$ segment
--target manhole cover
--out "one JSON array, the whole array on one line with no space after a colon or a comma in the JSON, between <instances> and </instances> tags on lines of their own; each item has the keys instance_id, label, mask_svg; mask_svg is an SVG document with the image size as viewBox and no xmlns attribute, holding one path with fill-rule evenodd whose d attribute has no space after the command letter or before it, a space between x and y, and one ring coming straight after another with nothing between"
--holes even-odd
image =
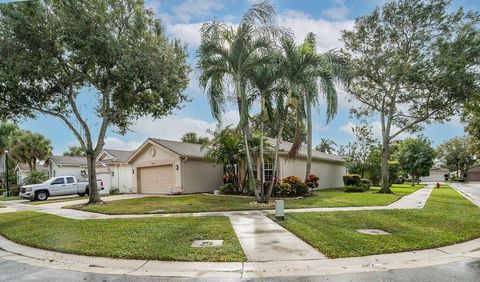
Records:
<instances>
[{"instance_id":1,"label":"manhole cover","mask_svg":"<svg viewBox=\"0 0 480 282\"><path fill-rule=\"evenodd\" d=\"M389 235L392 234L388 232L380 229L358 229L357 232L370 235Z\"/></svg>"},{"instance_id":2,"label":"manhole cover","mask_svg":"<svg viewBox=\"0 0 480 282\"><path fill-rule=\"evenodd\" d=\"M222 246L223 244L223 240L196 240L192 243L191 247L199 248L206 247L213 247Z\"/></svg>"}]
</instances>

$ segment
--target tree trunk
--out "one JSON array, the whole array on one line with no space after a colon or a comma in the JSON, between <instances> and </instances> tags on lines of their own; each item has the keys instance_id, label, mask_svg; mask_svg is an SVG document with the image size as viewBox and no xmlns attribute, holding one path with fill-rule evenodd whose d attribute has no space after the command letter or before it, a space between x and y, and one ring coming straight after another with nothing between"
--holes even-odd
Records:
<instances>
[{"instance_id":1,"label":"tree trunk","mask_svg":"<svg viewBox=\"0 0 480 282\"><path fill-rule=\"evenodd\" d=\"M415 186L415 176L413 172L411 172L412 180L411 186L413 186L411 187Z\"/></svg>"},{"instance_id":2,"label":"tree trunk","mask_svg":"<svg viewBox=\"0 0 480 282\"><path fill-rule=\"evenodd\" d=\"M262 198L262 202L265 201L264 176L264 123L264 118L265 104L264 97L265 96L261 95L261 101L260 122L260 143L259 154L260 168L258 168L260 172L260 186Z\"/></svg>"},{"instance_id":3,"label":"tree trunk","mask_svg":"<svg viewBox=\"0 0 480 282\"><path fill-rule=\"evenodd\" d=\"M275 150L273 162L273 171L272 180L269 185L268 189L266 193L266 202L268 202L273 190L273 187L275 180L278 176L277 175L278 159L279 145L280 147L281 137L283 132L284 124L285 123L281 122L279 128L276 138Z\"/></svg>"},{"instance_id":4,"label":"tree trunk","mask_svg":"<svg viewBox=\"0 0 480 282\"><path fill-rule=\"evenodd\" d=\"M95 204L102 203L102 202L99 195L96 178L96 157L91 153L87 153L87 157L86 155L87 160L88 182L89 200L87 204Z\"/></svg>"},{"instance_id":5,"label":"tree trunk","mask_svg":"<svg viewBox=\"0 0 480 282\"><path fill-rule=\"evenodd\" d=\"M390 182L389 167L388 163L389 157L389 144L388 139L384 138L382 149L381 162L381 188L378 193L391 194L392 192L390 188Z\"/></svg>"},{"instance_id":6,"label":"tree trunk","mask_svg":"<svg viewBox=\"0 0 480 282\"><path fill-rule=\"evenodd\" d=\"M306 171L305 180L311 173L312 151L312 112L311 114L312 108L311 101L307 98L306 104L307 116L307 158Z\"/></svg>"}]
</instances>

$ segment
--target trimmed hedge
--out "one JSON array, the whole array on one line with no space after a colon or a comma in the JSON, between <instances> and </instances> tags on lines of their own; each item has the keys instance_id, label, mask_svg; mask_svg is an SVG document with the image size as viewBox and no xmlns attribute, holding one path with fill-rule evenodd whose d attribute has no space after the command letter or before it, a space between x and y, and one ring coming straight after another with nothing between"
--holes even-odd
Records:
<instances>
[{"instance_id":1,"label":"trimmed hedge","mask_svg":"<svg viewBox=\"0 0 480 282\"><path fill-rule=\"evenodd\" d=\"M343 181L345 186L359 186L361 183L361 179L360 175L356 174L349 174L343 176Z\"/></svg>"}]
</instances>

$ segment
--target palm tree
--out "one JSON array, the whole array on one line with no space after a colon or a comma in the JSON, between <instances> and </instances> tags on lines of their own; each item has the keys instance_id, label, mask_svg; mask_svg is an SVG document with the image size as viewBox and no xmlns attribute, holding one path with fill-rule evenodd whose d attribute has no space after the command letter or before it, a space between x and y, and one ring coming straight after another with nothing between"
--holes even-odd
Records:
<instances>
[{"instance_id":1,"label":"palm tree","mask_svg":"<svg viewBox=\"0 0 480 282\"><path fill-rule=\"evenodd\" d=\"M215 21L204 24L201 30L201 43L197 52L198 61L197 68L200 73L199 80L200 86L207 92L213 116L220 121L224 106L227 99L225 92L226 84L229 82L233 84L234 97L237 103L240 117L239 126L242 132L245 146L249 185L250 189L254 191L257 201L262 202L263 198L255 184L253 172L252 157L249 142L250 138L249 117L249 112L252 100L246 90L250 74L257 67L269 62L271 58L268 51L272 44L272 38L284 33L284 29L277 26L275 22L276 11L268 1L254 5L244 14L237 28Z\"/></svg>"},{"instance_id":2,"label":"palm tree","mask_svg":"<svg viewBox=\"0 0 480 282\"><path fill-rule=\"evenodd\" d=\"M11 147L10 147L12 158L19 162L23 162L29 164L29 171L36 171L36 166L37 160L45 160L52 155L52 149L51 141L47 139L42 135L38 133L33 133L29 131L23 131L18 138L12 140Z\"/></svg>"},{"instance_id":3,"label":"palm tree","mask_svg":"<svg viewBox=\"0 0 480 282\"><path fill-rule=\"evenodd\" d=\"M64 152L63 155L66 156L79 156L83 157L86 156L85 150L82 147L78 146L69 146L69 147L68 151Z\"/></svg>"},{"instance_id":4,"label":"palm tree","mask_svg":"<svg viewBox=\"0 0 480 282\"><path fill-rule=\"evenodd\" d=\"M262 65L254 69L254 70L250 75L249 81L252 85L255 96L260 98L260 111L258 119L259 127L259 146L260 176L262 189L261 194L263 202L268 202L270 196L267 191L263 191L264 183L264 170L263 170L265 162L264 158L265 156L265 146L264 142L265 138L265 128L264 126L267 119L272 120L272 115L274 106L273 103L275 102L278 95L283 95L284 88L282 82L282 77L272 60L272 63ZM272 56L273 59L276 56Z\"/></svg>"},{"instance_id":5,"label":"palm tree","mask_svg":"<svg viewBox=\"0 0 480 282\"><path fill-rule=\"evenodd\" d=\"M0 154L1 154L7 149L12 137L19 129L17 125L13 123L7 122L0 122Z\"/></svg>"},{"instance_id":6,"label":"palm tree","mask_svg":"<svg viewBox=\"0 0 480 282\"><path fill-rule=\"evenodd\" d=\"M321 91L327 102L327 124L336 115L338 106L338 99L335 85L340 84L347 85L349 81L346 59L339 53L335 51L330 51L319 55L316 51L316 41L314 33L308 33L302 45L298 46L298 51L301 55L303 65L298 66L303 76L302 93L297 93L299 102L296 108L298 132L299 136L294 139L294 144L289 154L292 157L296 155L301 145L301 127L303 127L303 120L305 120L307 131L307 153L306 178L311 174L311 166L313 142L312 141L312 107L319 106L319 93Z\"/></svg>"},{"instance_id":7,"label":"palm tree","mask_svg":"<svg viewBox=\"0 0 480 282\"><path fill-rule=\"evenodd\" d=\"M315 147L315 150L325 153L332 154L335 152L334 148L337 144L333 141L329 139L325 138L321 138L320 144Z\"/></svg>"},{"instance_id":8,"label":"palm tree","mask_svg":"<svg viewBox=\"0 0 480 282\"><path fill-rule=\"evenodd\" d=\"M240 189L240 186L238 174L236 168L240 165L240 161L245 158L245 153L243 141L240 135L228 125L226 128L217 127L216 131L212 133L213 137L210 141L202 146L202 150L205 150L205 159L216 164L222 164L228 177L230 183L234 184L235 188L239 193Z\"/></svg>"}]
</instances>

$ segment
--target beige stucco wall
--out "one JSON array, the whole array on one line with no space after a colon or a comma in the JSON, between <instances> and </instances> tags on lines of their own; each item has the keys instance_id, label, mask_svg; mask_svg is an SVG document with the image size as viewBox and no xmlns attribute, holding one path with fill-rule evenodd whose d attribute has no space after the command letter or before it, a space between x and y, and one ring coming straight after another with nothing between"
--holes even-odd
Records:
<instances>
[{"instance_id":1,"label":"beige stucco wall","mask_svg":"<svg viewBox=\"0 0 480 282\"><path fill-rule=\"evenodd\" d=\"M343 177L346 173L346 169L343 163L334 162L330 162L313 159L312 162L311 173L316 175L320 177L319 188L323 189L330 188L343 187ZM306 161L304 158L288 159L284 157L280 157L280 167L279 172L281 177L292 176L298 176L302 179L306 178L305 177L306 171Z\"/></svg>"},{"instance_id":2,"label":"beige stucco wall","mask_svg":"<svg viewBox=\"0 0 480 282\"><path fill-rule=\"evenodd\" d=\"M203 160L197 159L191 159L187 158L185 162L183 162L183 188L187 194L188 193L210 192L219 188L222 183L223 168L222 165L218 165L214 166L213 164Z\"/></svg>"},{"instance_id":3,"label":"beige stucco wall","mask_svg":"<svg viewBox=\"0 0 480 282\"><path fill-rule=\"evenodd\" d=\"M134 170L134 174L132 178L132 191L137 193L138 172L138 168L145 167L155 166L169 164L173 164L174 172L174 179L175 187L172 187L175 192L183 192L181 182L181 172L180 168L181 166L180 159L178 155L159 145L149 142L141 150L137 152L135 156L129 163ZM155 154L153 157L150 153L150 150L155 147ZM177 164L179 169L177 171L176 169Z\"/></svg>"},{"instance_id":4,"label":"beige stucco wall","mask_svg":"<svg viewBox=\"0 0 480 282\"><path fill-rule=\"evenodd\" d=\"M121 193L132 193L133 191L132 185L133 180L132 167L131 165L119 164L109 164L110 168L110 172L108 172L108 168L97 166L96 170L97 172L97 178L103 180L105 192L109 192L112 187L119 188ZM112 177L112 171L114 175Z\"/></svg>"},{"instance_id":5,"label":"beige stucco wall","mask_svg":"<svg viewBox=\"0 0 480 282\"><path fill-rule=\"evenodd\" d=\"M86 169L86 168L79 166L59 165L54 164L50 164L49 171L49 175L50 177L57 176L74 176L79 180L86 180L86 178L81 175L81 171Z\"/></svg>"}]
</instances>

